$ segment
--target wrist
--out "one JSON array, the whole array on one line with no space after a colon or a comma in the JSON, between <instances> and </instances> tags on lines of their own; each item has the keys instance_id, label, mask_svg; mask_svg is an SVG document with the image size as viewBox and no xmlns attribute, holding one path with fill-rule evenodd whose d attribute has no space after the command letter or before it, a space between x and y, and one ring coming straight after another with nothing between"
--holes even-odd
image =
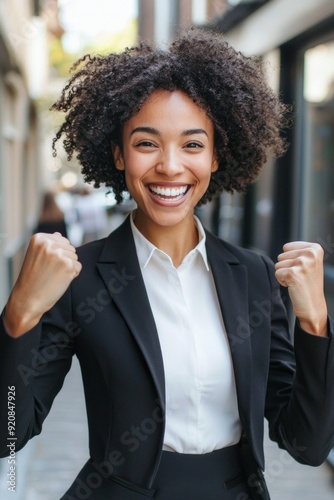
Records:
<instances>
[{"instance_id":1,"label":"wrist","mask_svg":"<svg viewBox=\"0 0 334 500\"><path fill-rule=\"evenodd\" d=\"M40 322L41 316L43 315L35 311L33 307L29 307L26 303L23 307L15 297L16 296L11 295L8 300L4 313L4 325L7 332L9 336L15 338L19 337L30 330Z\"/></svg>"},{"instance_id":2,"label":"wrist","mask_svg":"<svg viewBox=\"0 0 334 500\"><path fill-rule=\"evenodd\" d=\"M312 319L308 318L307 319L299 318L298 319L300 325L303 330L311 334L319 336L326 337L328 336L328 318L326 313L326 316L322 316L321 318L316 318Z\"/></svg>"}]
</instances>

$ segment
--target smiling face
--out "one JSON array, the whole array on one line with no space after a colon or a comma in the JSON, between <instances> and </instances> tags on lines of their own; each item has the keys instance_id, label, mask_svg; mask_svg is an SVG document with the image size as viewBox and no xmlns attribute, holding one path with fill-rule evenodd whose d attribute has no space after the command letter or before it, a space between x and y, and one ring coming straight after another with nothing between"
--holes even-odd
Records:
<instances>
[{"instance_id":1,"label":"smiling face","mask_svg":"<svg viewBox=\"0 0 334 500\"><path fill-rule=\"evenodd\" d=\"M138 206L135 221L138 228L145 234L147 227L160 226L179 226L192 220L195 206L205 193L210 181L211 173L218 168L214 152L214 135L213 124L203 109L199 107L185 94L179 91L154 91L138 113L126 122L123 132L123 148L115 147L113 151L116 165L119 170L125 170L127 188Z\"/></svg>"}]
</instances>

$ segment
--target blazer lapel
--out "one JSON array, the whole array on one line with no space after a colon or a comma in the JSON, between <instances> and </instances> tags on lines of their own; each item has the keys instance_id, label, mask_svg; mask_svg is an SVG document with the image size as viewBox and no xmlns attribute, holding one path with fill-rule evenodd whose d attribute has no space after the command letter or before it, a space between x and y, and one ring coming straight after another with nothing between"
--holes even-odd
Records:
<instances>
[{"instance_id":1,"label":"blazer lapel","mask_svg":"<svg viewBox=\"0 0 334 500\"><path fill-rule=\"evenodd\" d=\"M163 362L156 326L145 288L136 252L130 225L128 217L125 222L108 237L101 253L97 267L106 287L137 342L149 367L156 386L161 404L165 407L165 388Z\"/></svg>"},{"instance_id":2,"label":"blazer lapel","mask_svg":"<svg viewBox=\"0 0 334 500\"><path fill-rule=\"evenodd\" d=\"M237 258L227 250L219 240L209 233L207 233L207 247L208 259L212 270L228 338L230 345L235 377L240 418L244 429L248 435L251 428L251 414L252 361L250 335L248 308L248 283L246 266L240 264Z\"/></svg>"}]
</instances>

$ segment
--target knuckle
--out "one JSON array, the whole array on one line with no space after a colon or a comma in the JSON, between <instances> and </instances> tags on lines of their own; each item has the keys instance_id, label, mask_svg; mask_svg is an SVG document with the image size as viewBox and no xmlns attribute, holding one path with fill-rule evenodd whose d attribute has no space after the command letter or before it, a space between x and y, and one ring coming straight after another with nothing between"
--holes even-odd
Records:
<instances>
[{"instance_id":1,"label":"knuckle","mask_svg":"<svg viewBox=\"0 0 334 500\"><path fill-rule=\"evenodd\" d=\"M314 244L314 246L309 247L305 253L305 259L308 265L312 264L316 264L318 261L322 259L324 254L323 250L321 246L317 244Z\"/></svg>"},{"instance_id":2,"label":"knuckle","mask_svg":"<svg viewBox=\"0 0 334 500\"><path fill-rule=\"evenodd\" d=\"M307 263L307 258L303 255L299 255L295 260L295 264L299 267L303 268L305 267ZM292 270L294 271L293 267Z\"/></svg>"},{"instance_id":3,"label":"knuckle","mask_svg":"<svg viewBox=\"0 0 334 500\"><path fill-rule=\"evenodd\" d=\"M74 262L75 265L73 265L72 270L72 277L73 279L77 277L80 273L82 268L82 265L78 262Z\"/></svg>"},{"instance_id":4,"label":"knuckle","mask_svg":"<svg viewBox=\"0 0 334 500\"><path fill-rule=\"evenodd\" d=\"M31 238L31 242L36 242L40 239L41 235L41 233L35 233Z\"/></svg>"},{"instance_id":5,"label":"knuckle","mask_svg":"<svg viewBox=\"0 0 334 500\"><path fill-rule=\"evenodd\" d=\"M319 252L319 251L315 246L311 246L308 250L308 255L312 258L316 258Z\"/></svg>"},{"instance_id":6,"label":"knuckle","mask_svg":"<svg viewBox=\"0 0 334 500\"><path fill-rule=\"evenodd\" d=\"M58 247L54 247L56 248L50 248L50 252L55 254L56 257L60 260L65 260L63 252L63 249Z\"/></svg>"},{"instance_id":7,"label":"knuckle","mask_svg":"<svg viewBox=\"0 0 334 500\"><path fill-rule=\"evenodd\" d=\"M40 246L46 258L49 258L53 256L55 252L56 249L55 249L53 241L47 238L44 238L43 241L40 242Z\"/></svg>"},{"instance_id":8,"label":"knuckle","mask_svg":"<svg viewBox=\"0 0 334 500\"><path fill-rule=\"evenodd\" d=\"M310 243L307 249L308 252L313 255L316 256L320 255L324 253L323 247L318 243L313 242L311 243Z\"/></svg>"},{"instance_id":9,"label":"knuckle","mask_svg":"<svg viewBox=\"0 0 334 500\"><path fill-rule=\"evenodd\" d=\"M63 260L64 266L67 270L72 271L75 267L75 261L65 256Z\"/></svg>"},{"instance_id":10,"label":"knuckle","mask_svg":"<svg viewBox=\"0 0 334 500\"><path fill-rule=\"evenodd\" d=\"M82 268L81 262L80 264L78 261L77 266L76 271L77 269L77 275L81 272Z\"/></svg>"},{"instance_id":11,"label":"knuckle","mask_svg":"<svg viewBox=\"0 0 334 500\"><path fill-rule=\"evenodd\" d=\"M296 267L291 267L286 274L287 274L287 278L292 280L293 281L295 280L299 273L299 269Z\"/></svg>"},{"instance_id":12,"label":"knuckle","mask_svg":"<svg viewBox=\"0 0 334 500\"><path fill-rule=\"evenodd\" d=\"M31 241L33 245L40 246L45 243L45 237L44 233L37 233L32 236Z\"/></svg>"},{"instance_id":13,"label":"knuckle","mask_svg":"<svg viewBox=\"0 0 334 500\"><path fill-rule=\"evenodd\" d=\"M314 246L316 254L322 257L324 256L324 250L322 246L318 243L315 243Z\"/></svg>"}]
</instances>

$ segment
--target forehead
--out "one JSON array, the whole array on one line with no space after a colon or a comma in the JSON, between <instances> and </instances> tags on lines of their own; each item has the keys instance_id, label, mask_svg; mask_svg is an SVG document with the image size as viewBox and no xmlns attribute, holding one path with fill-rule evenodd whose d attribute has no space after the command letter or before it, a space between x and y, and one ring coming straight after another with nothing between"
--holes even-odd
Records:
<instances>
[{"instance_id":1,"label":"forehead","mask_svg":"<svg viewBox=\"0 0 334 500\"><path fill-rule=\"evenodd\" d=\"M192 128L200 126L211 131L213 127L211 119L207 115L206 111L197 104L186 94L180 91L176 91L156 90L149 96L140 109L133 117L131 117L125 125L125 128L134 127L144 123L151 125L159 126L159 128L166 128L173 127L173 129L181 127Z\"/></svg>"}]
</instances>

